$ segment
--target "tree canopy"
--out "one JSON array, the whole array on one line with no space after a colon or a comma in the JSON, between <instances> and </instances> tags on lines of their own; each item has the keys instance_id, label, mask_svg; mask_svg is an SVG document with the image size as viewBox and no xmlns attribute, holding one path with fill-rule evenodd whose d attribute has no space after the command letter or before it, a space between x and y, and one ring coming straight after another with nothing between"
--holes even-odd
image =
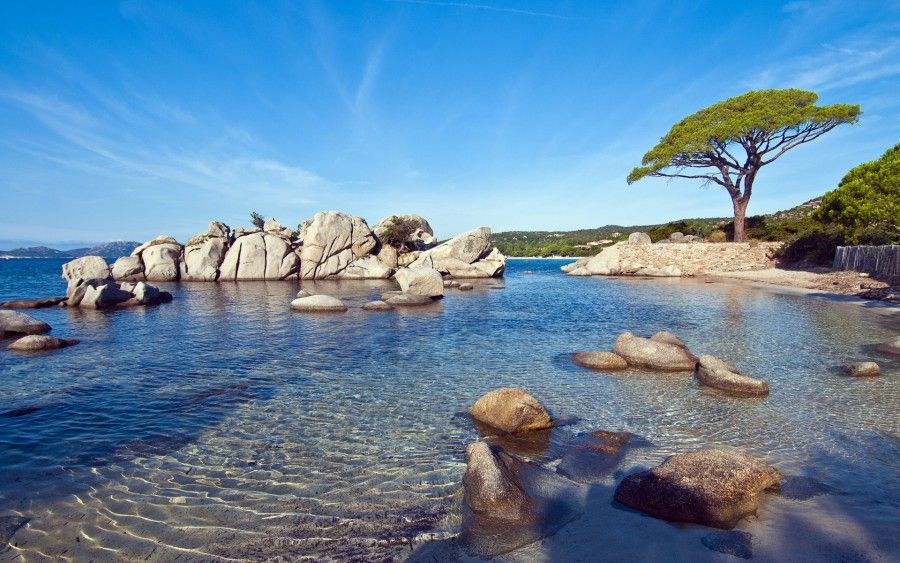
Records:
<instances>
[{"instance_id":1,"label":"tree canopy","mask_svg":"<svg viewBox=\"0 0 900 563\"><path fill-rule=\"evenodd\" d=\"M817 93L795 89L752 91L712 105L681 120L642 158L642 165L633 169L627 179L629 184L648 176L697 179L722 185L732 198L735 214L735 240L744 240L744 217L756 175L761 167L773 162L792 148L815 139L841 124L856 122L860 114L859 105L843 104L816 106Z\"/></svg>"},{"instance_id":2,"label":"tree canopy","mask_svg":"<svg viewBox=\"0 0 900 563\"><path fill-rule=\"evenodd\" d=\"M838 224L850 231L855 231L860 229L878 227L900 232L900 143L885 152L880 158L857 166L849 171L840 182L838 188L827 193L823 198L821 207L814 213L814 217L822 222Z\"/></svg>"}]
</instances>

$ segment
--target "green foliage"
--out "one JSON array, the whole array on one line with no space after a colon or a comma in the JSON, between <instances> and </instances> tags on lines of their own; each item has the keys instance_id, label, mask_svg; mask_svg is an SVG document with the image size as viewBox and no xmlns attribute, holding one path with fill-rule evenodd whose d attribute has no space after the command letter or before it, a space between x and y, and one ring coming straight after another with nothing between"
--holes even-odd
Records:
<instances>
[{"instance_id":1,"label":"green foliage","mask_svg":"<svg viewBox=\"0 0 900 563\"><path fill-rule=\"evenodd\" d=\"M790 239L786 243L777 253L777 258L784 263L795 264L832 265L836 248L847 243L843 229L833 226L819 226L800 233Z\"/></svg>"},{"instance_id":2,"label":"green foliage","mask_svg":"<svg viewBox=\"0 0 900 563\"><path fill-rule=\"evenodd\" d=\"M713 230L713 225L707 220L688 219L669 223L655 227L646 231L654 243L668 238L672 233L679 232L685 235L694 235L703 238L707 237Z\"/></svg>"},{"instance_id":3,"label":"green foliage","mask_svg":"<svg viewBox=\"0 0 900 563\"><path fill-rule=\"evenodd\" d=\"M255 211L250 213L251 224L255 227L262 229L264 226L265 221L265 217Z\"/></svg>"},{"instance_id":4,"label":"green foliage","mask_svg":"<svg viewBox=\"0 0 900 563\"><path fill-rule=\"evenodd\" d=\"M399 249L405 246L409 238L420 226L418 221L409 217L395 215L390 217L388 224L380 236L381 240L386 243Z\"/></svg>"},{"instance_id":5,"label":"green foliage","mask_svg":"<svg viewBox=\"0 0 900 563\"><path fill-rule=\"evenodd\" d=\"M641 166L634 168L627 178L629 184L649 175L655 174L671 166L679 167L696 160L705 161L731 143L745 143L749 138L763 141L785 135L790 136L804 131L830 128L838 124L856 122L860 113L859 105L839 104L816 107L817 93L795 89L752 91L714 104L687 117L672 127L659 143L644 155ZM785 150L792 145L784 145Z\"/></svg>"},{"instance_id":6,"label":"green foliage","mask_svg":"<svg viewBox=\"0 0 900 563\"><path fill-rule=\"evenodd\" d=\"M892 239L900 229L900 143L887 150L879 159L859 165L848 172L840 182L838 188L826 194L823 198L821 207L814 213L814 217L823 223L839 225L847 231L850 240L859 241L864 232L869 232L866 239L872 239L872 229L880 231L883 236Z\"/></svg>"}]
</instances>

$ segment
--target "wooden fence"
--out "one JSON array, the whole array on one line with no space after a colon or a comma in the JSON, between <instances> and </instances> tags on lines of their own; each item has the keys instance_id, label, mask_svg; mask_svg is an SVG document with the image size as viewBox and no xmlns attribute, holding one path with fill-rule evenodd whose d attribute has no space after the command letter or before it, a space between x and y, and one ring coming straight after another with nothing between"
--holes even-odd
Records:
<instances>
[{"instance_id":1,"label":"wooden fence","mask_svg":"<svg viewBox=\"0 0 900 563\"><path fill-rule=\"evenodd\" d=\"M886 245L884 246L842 246L837 248L833 265L835 269L856 271L868 273L874 277L890 280L900 280L900 245Z\"/></svg>"}]
</instances>

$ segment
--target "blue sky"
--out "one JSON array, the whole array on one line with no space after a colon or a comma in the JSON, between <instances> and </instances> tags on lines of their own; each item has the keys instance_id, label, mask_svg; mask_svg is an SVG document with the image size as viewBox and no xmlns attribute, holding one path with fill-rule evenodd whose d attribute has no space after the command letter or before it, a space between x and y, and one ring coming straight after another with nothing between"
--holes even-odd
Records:
<instances>
[{"instance_id":1,"label":"blue sky","mask_svg":"<svg viewBox=\"0 0 900 563\"><path fill-rule=\"evenodd\" d=\"M821 103L858 102L865 112L859 124L840 128L762 170L756 184L749 214L785 209L834 187L846 170L900 141L900 2L680 2L379 0L319 2L127 1L120 2L3 2L0 14L0 248L26 242L142 240L164 233L183 239L203 229L211 218L240 226L253 209L291 226L319 210L338 209L366 217L371 223L393 212L417 212L428 218L441 238L483 224L496 230L584 228L606 224L645 224L687 217L728 215L732 209L725 191L688 181L645 180L628 188L624 177L676 120L711 103L755 88L798 87L818 91Z\"/></svg>"}]
</instances>

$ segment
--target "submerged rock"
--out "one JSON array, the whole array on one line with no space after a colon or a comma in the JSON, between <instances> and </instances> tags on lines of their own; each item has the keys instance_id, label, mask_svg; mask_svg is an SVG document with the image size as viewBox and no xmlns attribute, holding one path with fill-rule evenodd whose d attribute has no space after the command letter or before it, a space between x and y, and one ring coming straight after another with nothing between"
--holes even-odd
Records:
<instances>
[{"instance_id":1,"label":"submerged rock","mask_svg":"<svg viewBox=\"0 0 900 563\"><path fill-rule=\"evenodd\" d=\"M605 370L609 371L626 369L628 365L627 361L622 357L612 352L576 352L572 354L573 362L577 365L591 369Z\"/></svg>"},{"instance_id":2,"label":"submerged rock","mask_svg":"<svg viewBox=\"0 0 900 563\"><path fill-rule=\"evenodd\" d=\"M469 415L477 421L505 433L515 433L545 429L553 426L551 418L540 402L521 388L500 388L485 394L475 402L469 411Z\"/></svg>"},{"instance_id":3,"label":"submerged rock","mask_svg":"<svg viewBox=\"0 0 900 563\"><path fill-rule=\"evenodd\" d=\"M755 396L766 396L769 392L769 385L765 382L742 374L735 368L729 364L710 355L702 355L696 365L695 376L701 384L736 394Z\"/></svg>"},{"instance_id":4,"label":"submerged rock","mask_svg":"<svg viewBox=\"0 0 900 563\"><path fill-rule=\"evenodd\" d=\"M660 342L646 338L638 337L629 332L624 332L614 343L613 352L625 359L630 366L642 367L662 371L693 371L697 359L686 348L666 342Z\"/></svg>"},{"instance_id":5,"label":"submerged rock","mask_svg":"<svg viewBox=\"0 0 900 563\"><path fill-rule=\"evenodd\" d=\"M460 291L470 291L474 289L474 285L471 283L465 282L467 283L461 283L457 286Z\"/></svg>"},{"instance_id":6,"label":"submerged rock","mask_svg":"<svg viewBox=\"0 0 900 563\"><path fill-rule=\"evenodd\" d=\"M366 302L361 308L368 311L381 312L390 311L394 310L394 306L381 300L375 300L377 301Z\"/></svg>"},{"instance_id":7,"label":"submerged rock","mask_svg":"<svg viewBox=\"0 0 900 563\"><path fill-rule=\"evenodd\" d=\"M874 362L858 362L854 363L849 363L842 366L842 369L849 375L856 377L873 377L881 375L880 366Z\"/></svg>"},{"instance_id":8,"label":"submerged rock","mask_svg":"<svg viewBox=\"0 0 900 563\"><path fill-rule=\"evenodd\" d=\"M343 312L347 310L346 305L339 299L335 297L326 295L311 295L311 296L294 299L291 303L291 308L297 311L304 312Z\"/></svg>"},{"instance_id":9,"label":"submerged rock","mask_svg":"<svg viewBox=\"0 0 900 563\"><path fill-rule=\"evenodd\" d=\"M880 344L875 347L875 350L879 352L884 354L896 356L900 356L900 334L892 339Z\"/></svg>"},{"instance_id":10,"label":"submerged rock","mask_svg":"<svg viewBox=\"0 0 900 563\"><path fill-rule=\"evenodd\" d=\"M433 304L434 302L432 298L422 295L405 294L401 293L396 295L383 295L382 299L387 303L394 306L399 306L403 307L408 306L421 306Z\"/></svg>"},{"instance_id":11,"label":"submerged rock","mask_svg":"<svg viewBox=\"0 0 900 563\"><path fill-rule=\"evenodd\" d=\"M599 482L623 460L626 447L632 440L632 436L626 432L613 432L601 430L580 435L566 445L566 449L557 467L557 472L575 481L586 483Z\"/></svg>"},{"instance_id":12,"label":"submerged rock","mask_svg":"<svg viewBox=\"0 0 900 563\"><path fill-rule=\"evenodd\" d=\"M0 337L7 337L17 335L34 335L51 331L50 325L18 311L4 310L0 310Z\"/></svg>"},{"instance_id":13,"label":"submerged rock","mask_svg":"<svg viewBox=\"0 0 900 563\"><path fill-rule=\"evenodd\" d=\"M8 349L21 352L36 352L52 350L74 345L80 341L73 339L61 339L45 335L29 335L20 338L11 343L8 347Z\"/></svg>"},{"instance_id":14,"label":"submerged rock","mask_svg":"<svg viewBox=\"0 0 900 563\"><path fill-rule=\"evenodd\" d=\"M705 449L671 456L660 466L627 476L616 489L614 497L618 502L664 520L695 523L731 530L743 517L757 512L759 492L779 486L782 477L778 471L765 463L740 452L723 449Z\"/></svg>"},{"instance_id":15,"label":"submerged rock","mask_svg":"<svg viewBox=\"0 0 900 563\"><path fill-rule=\"evenodd\" d=\"M513 474L500 458L485 442L479 441L469 445L466 452L467 464L463 479L465 504L474 512L489 519L521 522L531 519L531 503L525 494L516 483Z\"/></svg>"},{"instance_id":16,"label":"submerged rock","mask_svg":"<svg viewBox=\"0 0 900 563\"><path fill-rule=\"evenodd\" d=\"M7 309L32 309L52 307L66 301L66 297L51 297L53 298L37 299L28 299L0 302L0 308Z\"/></svg>"}]
</instances>

